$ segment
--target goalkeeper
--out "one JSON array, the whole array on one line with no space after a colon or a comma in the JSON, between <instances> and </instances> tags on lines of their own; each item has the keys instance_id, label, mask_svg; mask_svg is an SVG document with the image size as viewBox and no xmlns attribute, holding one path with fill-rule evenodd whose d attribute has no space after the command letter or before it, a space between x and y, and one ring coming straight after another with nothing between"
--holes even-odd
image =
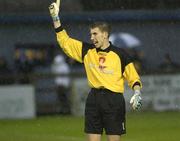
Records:
<instances>
[{"instance_id":1,"label":"goalkeeper","mask_svg":"<svg viewBox=\"0 0 180 141\"><path fill-rule=\"evenodd\" d=\"M110 28L108 24L103 22L96 22L90 26L90 38L93 44L90 44L71 38L61 24L58 14L59 14L59 8L60 4L59 0L57 2L53 3L49 6L49 10L53 21L58 43L64 52L70 57L81 63L83 63L85 68L89 86L91 87L91 91L90 91L86 101L85 114L85 128L84 130L87 135L88 141L101 141L101 136L104 129L107 136L108 141L120 141L121 135L126 133L125 114L125 102L123 94L124 92L124 83L126 79L130 87L134 90L134 94L130 101L134 110L141 108L141 95L140 90L142 86L139 75L138 75L130 58L123 50L112 45L109 41Z\"/></svg>"}]
</instances>

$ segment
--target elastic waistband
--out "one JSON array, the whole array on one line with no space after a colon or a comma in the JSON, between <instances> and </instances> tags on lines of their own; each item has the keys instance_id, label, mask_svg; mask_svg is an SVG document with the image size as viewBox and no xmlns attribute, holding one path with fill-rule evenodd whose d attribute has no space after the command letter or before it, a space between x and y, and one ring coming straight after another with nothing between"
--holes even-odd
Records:
<instances>
[{"instance_id":1,"label":"elastic waistband","mask_svg":"<svg viewBox=\"0 0 180 141\"><path fill-rule=\"evenodd\" d=\"M121 93L114 92L108 89L104 88L91 88L91 92L100 92L98 93L104 92L105 94L108 93L119 94L123 94Z\"/></svg>"}]
</instances>

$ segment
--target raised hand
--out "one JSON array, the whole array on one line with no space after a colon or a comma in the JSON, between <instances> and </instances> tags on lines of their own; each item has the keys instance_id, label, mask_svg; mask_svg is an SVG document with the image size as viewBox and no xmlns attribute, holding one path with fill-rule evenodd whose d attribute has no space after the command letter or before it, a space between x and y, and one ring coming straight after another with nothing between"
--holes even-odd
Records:
<instances>
[{"instance_id":1,"label":"raised hand","mask_svg":"<svg viewBox=\"0 0 180 141\"><path fill-rule=\"evenodd\" d=\"M60 4L60 0L56 0L56 2L53 2L49 7L49 11L51 16L53 20L54 21L58 21L59 19L59 10Z\"/></svg>"}]
</instances>

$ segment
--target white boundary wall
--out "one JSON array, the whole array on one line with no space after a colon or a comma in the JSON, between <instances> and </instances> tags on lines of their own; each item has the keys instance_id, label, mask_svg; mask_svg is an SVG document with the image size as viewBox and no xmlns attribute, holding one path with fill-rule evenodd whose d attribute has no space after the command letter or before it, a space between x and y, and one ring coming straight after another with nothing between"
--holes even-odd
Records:
<instances>
[{"instance_id":1,"label":"white boundary wall","mask_svg":"<svg viewBox=\"0 0 180 141\"><path fill-rule=\"evenodd\" d=\"M7 118L11 119L22 118L22 119L27 118L34 118L36 115L35 104L35 100L34 87L30 85L13 85L11 86L0 86L0 119L7 119Z\"/></svg>"}]
</instances>

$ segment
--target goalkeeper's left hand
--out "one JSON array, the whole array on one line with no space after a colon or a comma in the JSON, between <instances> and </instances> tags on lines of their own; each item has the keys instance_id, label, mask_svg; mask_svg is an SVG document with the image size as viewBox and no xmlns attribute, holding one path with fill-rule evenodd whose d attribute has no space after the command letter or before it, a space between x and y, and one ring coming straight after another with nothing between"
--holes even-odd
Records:
<instances>
[{"instance_id":1,"label":"goalkeeper's left hand","mask_svg":"<svg viewBox=\"0 0 180 141\"><path fill-rule=\"evenodd\" d=\"M60 20L59 19L58 13L59 14L60 1L61 0L57 0L56 3L54 1L49 7L49 11L51 16L53 20L54 21Z\"/></svg>"},{"instance_id":2,"label":"goalkeeper's left hand","mask_svg":"<svg viewBox=\"0 0 180 141\"><path fill-rule=\"evenodd\" d=\"M130 105L131 104L133 109L135 110L139 110L140 109L142 105L142 101L141 94L140 90L135 90L135 92L130 101Z\"/></svg>"}]
</instances>

